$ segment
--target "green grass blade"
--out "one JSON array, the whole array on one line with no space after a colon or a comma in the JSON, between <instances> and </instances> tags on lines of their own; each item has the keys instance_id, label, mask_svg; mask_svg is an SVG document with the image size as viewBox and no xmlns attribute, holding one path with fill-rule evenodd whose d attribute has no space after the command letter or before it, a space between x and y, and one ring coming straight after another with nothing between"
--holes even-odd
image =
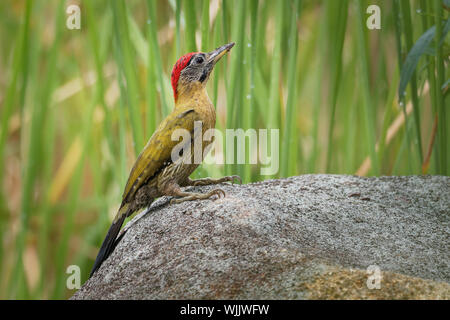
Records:
<instances>
[{"instance_id":1,"label":"green grass blade","mask_svg":"<svg viewBox=\"0 0 450 320\"><path fill-rule=\"evenodd\" d=\"M231 62L229 67L231 68L230 74L228 79L227 94L227 124L226 128L229 129L238 128L237 123L237 113L236 109L238 108L236 98L238 95L240 76L240 70L243 58L244 49L244 34L243 32L245 24L245 9L246 1L238 1L237 11L239 14L234 18L238 21L233 21L232 39L236 44L233 49L233 53L231 56ZM236 165L227 164L225 166L227 175L231 175ZM236 152L234 152L235 156Z\"/></svg>"},{"instance_id":2,"label":"green grass blade","mask_svg":"<svg viewBox=\"0 0 450 320\"><path fill-rule=\"evenodd\" d=\"M201 26L202 42L202 52L206 52L210 51L209 44L209 35L210 31L209 24L210 17L209 16L209 0L203 0L202 5L202 22Z\"/></svg>"},{"instance_id":3,"label":"green grass blade","mask_svg":"<svg viewBox=\"0 0 450 320\"><path fill-rule=\"evenodd\" d=\"M422 163L423 159L422 143L421 138L419 102L417 88L417 83L416 76L415 72L412 73L410 82L411 94L413 109L414 120L416 136L414 142L416 148L418 148L418 153L420 168ZM404 21L404 31L407 51L410 51L413 45L413 28L411 19L410 4L410 0L400 0L402 14ZM404 71L402 68L402 72Z\"/></svg>"},{"instance_id":4,"label":"green grass blade","mask_svg":"<svg viewBox=\"0 0 450 320\"><path fill-rule=\"evenodd\" d=\"M8 134L9 122L14 106L14 101L17 93L16 92L20 74L24 69L23 61L26 60L26 54L27 52L26 47L29 40L30 18L32 9L33 1L29 0L26 3L22 27L19 31L17 38L17 45L14 50L12 70L11 71L11 76L9 80L9 84L2 106L0 133L0 182L5 170L1 170L4 166L4 152L5 144ZM0 187L0 193L3 194L3 189ZM26 73L23 79L22 81L26 81ZM24 93L22 93L22 97L24 97Z\"/></svg>"},{"instance_id":5,"label":"green grass blade","mask_svg":"<svg viewBox=\"0 0 450 320\"><path fill-rule=\"evenodd\" d=\"M296 108L295 104L296 100L296 84L297 76L296 78L297 68L297 37L298 32L297 28L299 1L297 0L293 3L289 42L290 47L288 55L288 95L286 105L286 112L284 124L284 129L282 151L282 159L280 175L282 177L287 177L289 172L289 165L296 162L295 141L293 135L296 122Z\"/></svg>"},{"instance_id":6,"label":"green grass blade","mask_svg":"<svg viewBox=\"0 0 450 320\"><path fill-rule=\"evenodd\" d=\"M135 154L138 155L144 146L143 133L143 128L141 120L139 87L137 78L135 62L133 58L133 53L130 41L128 23L124 1L112 1L112 6L114 19L115 35L118 42L118 49L122 57L120 61L122 64L118 63L119 66L124 72L127 85L127 96L129 117L130 119L133 136Z\"/></svg>"},{"instance_id":7,"label":"green grass blade","mask_svg":"<svg viewBox=\"0 0 450 320\"><path fill-rule=\"evenodd\" d=\"M340 84L341 73L342 71L342 54L345 37L348 11L348 1L346 0L338 3L336 2L326 3L330 6L327 13L331 17L327 18L329 24L336 27L336 34L329 34L334 40L331 45L332 59L332 69L331 76L332 82L331 86L332 90L331 105L331 113L328 132L328 144L326 162L326 172L330 172L331 168L331 162L333 150L333 141L332 141L334 129L336 109L337 102ZM337 15L333 14L337 10Z\"/></svg>"},{"instance_id":8,"label":"green grass blade","mask_svg":"<svg viewBox=\"0 0 450 320\"><path fill-rule=\"evenodd\" d=\"M168 100L172 93L168 89L164 76L164 72L162 68L163 65L159 48L157 35L156 12L155 1L148 0L147 5L149 18L151 22L148 26L147 31L149 35L150 39L150 44L149 48L152 52L152 60L149 61L149 68L155 72L158 79L159 86L160 90L160 100L162 108L162 118L166 117L170 111L170 104Z\"/></svg>"},{"instance_id":9,"label":"green grass blade","mask_svg":"<svg viewBox=\"0 0 450 320\"><path fill-rule=\"evenodd\" d=\"M447 123L446 109L444 106L444 97L441 88L445 80L445 69L443 55L443 50L439 40L440 40L443 34L441 18L443 14L442 4L440 0L435 0L433 4L434 8L436 31L435 44L436 58L435 62L436 70L436 74L435 101L437 102L438 118L438 138L440 162L440 174L446 175L448 174L447 151L448 146L447 141L448 136L447 129L448 121Z\"/></svg>"},{"instance_id":10,"label":"green grass blade","mask_svg":"<svg viewBox=\"0 0 450 320\"><path fill-rule=\"evenodd\" d=\"M185 36L187 48L187 52L197 52L196 39L196 33L196 1L190 0L184 0L183 3L184 12L185 20Z\"/></svg>"},{"instance_id":11,"label":"green grass blade","mask_svg":"<svg viewBox=\"0 0 450 320\"><path fill-rule=\"evenodd\" d=\"M269 114L267 120L267 129L279 129L280 125L279 89L280 76L281 68L281 57L282 33L282 29L284 18L284 2L279 0L276 4L275 29L274 49L273 50L271 60L271 74L269 92L268 112Z\"/></svg>"},{"instance_id":12,"label":"green grass blade","mask_svg":"<svg viewBox=\"0 0 450 320\"><path fill-rule=\"evenodd\" d=\"M175 38L176 37L175 43L176 41L176 46L175 53L176 51L176 56L179 57L181 56L181 37L180 33L181 19L181 0L176 0L175 18L176 24Z\"/></svg>"},{"instance_id":13,"label":"green grass blade","mask_svg":"<svg viewBox=\"0 0 450 320\"><path fill-rule=\"evenodd\" d=\"M372 101L370 89L370 82L369 63L366 48L366 41L364 33L366 26L365 22L364 9L360 1L357 1L358 21L357 29L358 37L358 44L361 66L362 89L365 119L365 125L367 132L367 145L372 164L372 170L375 175L379 175L378 161L375 150L376 136L374 123L376 122L375 114L376 115Z\"/></svg>"}]
</instances>

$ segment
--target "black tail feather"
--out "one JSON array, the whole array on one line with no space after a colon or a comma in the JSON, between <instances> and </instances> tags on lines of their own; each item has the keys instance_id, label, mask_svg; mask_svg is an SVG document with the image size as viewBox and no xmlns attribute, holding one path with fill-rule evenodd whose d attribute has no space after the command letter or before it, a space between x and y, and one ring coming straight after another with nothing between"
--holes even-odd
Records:
<instances>
[{"instance_id":1,"label":"black tail feather","mask_svg":"<svg viewBox=\"0 0 450 320\"><path fill-rule=\"evenodd\" d=\"M116 239L122 225L124 221L127 216L126 214L122 214L118 220L112 223L98 253L89 277L91 277L95 272L108 257L114 249L116 244Z\"/></svg>"}]
</instances>

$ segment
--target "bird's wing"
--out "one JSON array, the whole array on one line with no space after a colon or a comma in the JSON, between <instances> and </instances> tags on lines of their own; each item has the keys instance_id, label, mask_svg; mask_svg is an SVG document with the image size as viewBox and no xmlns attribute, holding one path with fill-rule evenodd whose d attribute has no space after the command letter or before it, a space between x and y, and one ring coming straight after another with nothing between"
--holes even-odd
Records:
<instances>
[{"instance_id":1,"label":"bird's wing","mask_svg":"<svg viewBox=\"0 0 450 320\"><path fill-rule=\"evenodd\" d=\"M176 140L172 141L172 133L177 129L184 129L188 131L192 137L194 130L194 121L201 121L199 114L192 108L184 108L178 111L174 110L160 125L152 136L143 150L138 157L131 171L122 198L123 203L128 202L139 188L145 183L154 177L165 168L165 166L171 162L171 154L172 150L180 141Z\"/></svg>"}]
</instances>

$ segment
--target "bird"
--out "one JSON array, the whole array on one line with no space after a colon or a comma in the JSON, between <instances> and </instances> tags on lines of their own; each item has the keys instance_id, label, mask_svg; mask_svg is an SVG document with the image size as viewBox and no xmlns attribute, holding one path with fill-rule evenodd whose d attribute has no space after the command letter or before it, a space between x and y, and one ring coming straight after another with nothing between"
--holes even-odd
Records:
<instances>
[{"instance_id":1,"label":"bird","mask_svg":"<svg viewBox=\"0 0 450 320\"><path fill-rule=\"evenodd\" d=\"M202 144L202 148L195 148L194 144L207 130L215 127L216 116L215 109L206 90L206 84L215 65L236 43L230 42L210 52L194 52L188 53L179 58L172 69L171 82L175 104L174 109L160 124L150 138L133 165L123 192L121 204L114 219L100 248L89 277L95 273L115 248L117 236L125 219L139 210L150 206L154 199L163 196L172 196L171 204L187 201L208 199L214 197L225 197L225 193L221 188L214 189L206 193L199 193L183 191L182 187L208 185L230 182L243 182L238 175L226 176L218 179L204 178L193 180L189 177L202 161L214 139ZM180 142L172 137L176 130L181 130L188 133L190 140ZM181 145L179 152L172 152L176 147Z\"/></svg>"}]
</instances>

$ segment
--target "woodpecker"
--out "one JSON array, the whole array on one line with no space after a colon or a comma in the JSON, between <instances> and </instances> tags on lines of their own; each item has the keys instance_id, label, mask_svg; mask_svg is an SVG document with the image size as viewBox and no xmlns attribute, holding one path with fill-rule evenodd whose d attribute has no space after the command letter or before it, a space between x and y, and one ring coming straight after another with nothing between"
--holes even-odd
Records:
<instances>
[{"instance_id":1,"label":"woodpecker","mask_svg":"<svg viewBox=\"0 0 450 320\"><path fill-rule=\"evenodd\" d=\"M188 177L200 165L194 161L195 155L194 140L204 134L206 130L214 128L216 119L215 109L206 91L206 84L215 65L235 44L231 42L208 53L198 52L189 53L183 56L175 63L171 75L171 81L175 102L175 106L173 110L162 122L153 134L137 159L131 171L124 190L120 207L112 223L102 244L93 266L90 276L91 277L113 250L116 244L116 239L125 218L137 211L149 206L158 196L173 196L171 203L225 196L225 192L221 189L215 189L207 193L198 193L182 191L182 187L190 186L207 185L229 182L241 181L240 176L228 176L217 179L207 178L192 180ZM183 129L190 133L190 142L189 154L183 154L176 160L172 159L172 150L180 142L172 139L172 135L176 129ZM203 161L204 152L212 141L208 144L202 143L201 157ZM201 130L196 128L195 123L200 123ZM191 161L185 161L188 157Z\"/></svg>"}]
</instances>

